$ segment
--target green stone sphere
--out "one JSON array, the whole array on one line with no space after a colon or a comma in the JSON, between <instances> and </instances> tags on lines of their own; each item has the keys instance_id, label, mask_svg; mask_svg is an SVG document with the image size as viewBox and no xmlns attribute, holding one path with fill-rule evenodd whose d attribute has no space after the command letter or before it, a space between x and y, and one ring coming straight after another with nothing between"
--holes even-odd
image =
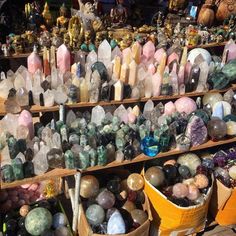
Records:
<instances>
[{"instance_id":1,"label":"green stone sphere","mask_svg":"<svg viewBox=\"0 0 236 236\"><path fill-rule=\"evenodd\" d=\"M26 217L25 222L25 227L28 233L34 236L36 236L40 235L47 230L51 228L52 222L52 215L46 208L38 207L29 212Z\"/></svg>"}]
</instances>

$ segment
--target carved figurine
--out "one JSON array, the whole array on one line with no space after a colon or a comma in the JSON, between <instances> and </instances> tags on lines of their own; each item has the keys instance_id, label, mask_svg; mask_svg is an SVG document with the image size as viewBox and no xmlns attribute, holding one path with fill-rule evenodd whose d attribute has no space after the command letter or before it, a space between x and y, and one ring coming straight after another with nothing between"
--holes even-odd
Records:
<instances>
[{"instance_id":1,"label":"carved figurine","mask_svg":"<svg viewBox=\"0 0 236 236\"><path fill-rule=\"evenodd\" d=\"M174 11L177 12L181 10L184 10L188 1L184 0L169 0L168 7L170 11Z\"/></svg>"},{"instance_id":2,"label":"carved figurine","mask_svg":"<svg viewBox=\"0 0 236 236\"><path fill-rule=\"evenodd\" d=\"M216 0L206 0L204 5L202 7L199 13L198 18L198 24L200 24L206 26L211 27L214 21L215 17L214 9L215 1Z\"/></svg>"},{"instance_id":3,"label":"carved figurine","mask_svg":"<svg viewBox=\"0 0 236 236\"><path fill-rule=\"evenodd\" d=\"M198 45L200 37L198 33L198 30L196 29L191 25L190 25L187 30L186 33L186 40L187 40L186 44L190 46L194 46Z\"/></svg>"},{"instance_id":4,"label":"carved figurine","mask_svg":"<svg viewBox=\"0 0 236 236\"><path fill-rule=\"evenodd\" d=\"M169 18L167 18L165 24L165 32L167 37L170 38L172 37L173 33L173 29L171 21Z\"/></svg>"},{"instance_id":5,"label":"carved figurine","mask_svg":"<svg viewBox=\"0 0 236 236\"><path fill-rule=\"evenodd\" d=\"M44 6L44 11L43 9L42 15L47 26L50 27L52 26L53 22L52 16L50 10L49 11L49 6L47 2L46 2Z\"/></svg>"},{"instance_id":6,"label":"carved figurine","mask_svg":"<svg viewBox=\"0 0 236 236\"><path fill-rule=\"evenodd\" d=\"M69 21L70 20L66 17L67 15L67 10L64 3L63 4L60 8L60 17L57 18L57 27L59 27L63 32L66 28L67 29Z\"/></svg>"},{"instance_id":7,"label":"carved figurine","mask_svg":"<svg viewBox=\"0 0 236 236\"><path fill-rule=\"evenodd\" d=\"M126 22L127 22L128 14L127 9L123 6L124 0L117 0L117 6L111 9L110 15L113 26L114 27L121 27L125 26Z\"/></svg>"},{"instance_id":8,"label":"carved figurine","mask_svg":"<svg viewBox=\"0 0 236 236\"><path fill-rule=\"evenodd\" d=\"M228 17L233 14L236 14L236 5L234 0L221 0L216 4L217 6L217 8L216 17L218 21L222 21Z\"/></svg>"},{"instance_id":9,"label":"carved figurine","mask_svg":"<svg viewBox=\"0 0 236 236\"><path fill-rule=\"evenodd\" d=\"M23 44L22 39L20 35L16 35L15 34L14 39L12 43L12 45L16 55L23 53Z\"/></svg>"},{"instance_id":10,"label":"carved figurine","mask_svg":"<svg viewBox=\"0 0 236 236\"><path fill-rule=\"evenodd\" d=\"M52 45L56 47L57 49L63 42L63 40L60 34L60 29L57 27L53 27L52 34Z\"/></svg>"}]
</instances>

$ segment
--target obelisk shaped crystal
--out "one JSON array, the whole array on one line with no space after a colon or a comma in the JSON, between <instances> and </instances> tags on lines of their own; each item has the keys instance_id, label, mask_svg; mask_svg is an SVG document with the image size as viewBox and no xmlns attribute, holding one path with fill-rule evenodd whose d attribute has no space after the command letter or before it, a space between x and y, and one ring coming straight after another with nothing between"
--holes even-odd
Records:
<instances>
[{"instance_id":1,"label":"obelisk shaped crystal","mask_svg":"<svg viewBox=\"0 0 236 236\"><path fill-rule=\"evenodd\" d=\"M42 63L41 59L37 53L37 50L35 46L33 52L29 55L27 59L27 63L28 71L32 74L34 74L38 69L41 70L42 70Z\"/></svg>"},{"instance_id":2,"label":"obelisk shaped crystal","mask_svg":"<svg viewBox=\"0 0 236 236\"><path fill-rule=\"evenodd\" d=\"M118 80L114 85L115 94L114 96L114 100L117 101L122 101L123 99L123 95L124 85L122 81L120 80Z\"/></svg>"},{"instance_id":3,"label":"obelisk shaped crystal","mask_svg":"<svg viewBox=\"0 0 236 236\"><path fill-rule=\"evenodd\" d=\"M173 95L178 95L179 93L178 77L176 73L177 68L177 64L175 63L174 62L173 68L170 74L170 83L172 87Z\"/></svg>"},{"instance_id":4,"label":"obelisk shaped crystal","mask_svg":"<svg viewBox=\"0 0 236 236\"><path fill-rule=\"evenodd\" d=\"M158 97L160 95L162 80L161 74L160 76L159 72L156 72L152 77L152 92L154 97Z\"/></svg>"},{"instance_id":5,"label":"obelisk shaped crystal","mask_svg":"<svg viewBox=\"0 0 236 236\"><path fill-rule=\"evenodd\" d=\"M88 102L89 98L88 86L86 80L84 79L83 78L80 84L80 102Z\"/></svg>"},{"instance_id":6,"label":"obelisk shaped crystal","mask_svg":"<svg viewBox=\"0 0 236 236\"><path fill-rule=\"evenodd\" d=\"M66 44L62 44L57 50L57 66L61 73L66 73L64 72L70 71L71 61L70 63L71 59L71 56L69 51L65 45Z\"/></svg>"},{"instance_id":7,"label":"obelisk shaped crystal","mask_svg":"<svg viewBox=\"0 0 236 236\"><path fill-rule=\"evenodd\" d=\"M132 56L134 60L136 63L136 64L140 64L141 60L141 58L142 46L136 41L132 46L131 50L132 52Z\"/></svg>"},{"instance_id":8,"label":"obelisk shaped crystal","mask_svg":"<svg viewBox=\"0 0 236 236\"><path fill-rule=\"evenodd\" d=\"M132 59L132 52L130 48L130 47L127 48L122 51L123 62L122 60L123 65L125 62L128 66L129 65Z\"/></svg>"},{"instance_id":9,"label":"obelisk shaped crystal","mask_svg":"<svg viewBox=\"0 0 236 236\"><path fill-rule=\"evenodd\" d=\"M203 62L199 65L200 70L200 74L198 83L196 91L198 92L202 92L207 91L207 80L209 72L209 66L207 62L205 61Z\"/></svg>"},{"instance_id":10,"label":"obelisk shaped crystal","mask_svg":"<svg viewBox=\"0 0 236 236\"><path fill-rule=\"evenodd\" d=\"M138 66L135 60L131 60L133 61L129 64L129 77L128 81L129 85L134 86L136 85L137 75Z\"/></svg>"},{"instance_id":11,"label":"obelisk shaped crystal","mask_svg":"<svg viewBox=\"0 0 236 236\"><path fill-rule=\"evenodd\" d=\"M103 108L104 107L98 106L97 106L93 108L92 111L91 122L96 124L97 126L101 125L102 121L105 117L105 112Z\"/></svg>"},{"instance_id":12,"label":"obelisk shaped crystal","mask_svg":"<svg viewBox=\"0 0 236 236\"><path fill-rule=\"evenodd\" d=\"M143 47L143 54L148 61L154 57L155 51L155 46L152 41L148 41Z\"/></svg>"},{"instance_id":13,"label":"obelisk shaped crystal","mask_svg":"<svg viewBox=\"0 0 236 236\"><path fill-rule=\"evenodd\" d=\"M128 64L124 63L123 65L122 63L120 75L120 80L124 83L128 83L129 72L129 68Z\"/></svg>"},{"instance_id":14,"label":"obelisk shaped crystal","mask_svg":"<svg viewBox=\"0 0 236 236\"><path fill-rule=\"evenodd\" d=\"M34 136L34 129L32 116L30 112L26 110L23 110L20 114L19 118L18 119L18 124L21 125L26 126L28 128L30 137L32 139Z\"/></svg>"},{"instance_id":15,"label":"obelisk shaped crystal","mask_svg":"<svg viewBox=\"0 0 236 236\"><path fill-rule=\"evenodd\" d=\"M121 64L121 58L119 56L115 56L114 60L113 61L113 78L114 80L118 80L120 78Z\"/></svg>"},{"instance_id":16,"label":"obelisk shaped crystal","mask_svg":"<svg viewBox=\"0 0 236 236\"><path fill-rule=\"evenodd\" d=\"M17 73L17 75L14 82L14 86L16 90L20 89L21 88L25 88L25 80L21 74Z\"/></svg>"},{"instance_id":17,"label":"obelisk shaped crystal","mask_svg":"<svg viewBox=\"0 0 236 236\"><path fill-rule=\"evenodd\" d=\"M98 50L98 61L102 62L106 67L107 69L108 67L108 66L111 61L111 47L107 40L103 40L103 42L99 45Z\"/></svg>"}]
</instances>

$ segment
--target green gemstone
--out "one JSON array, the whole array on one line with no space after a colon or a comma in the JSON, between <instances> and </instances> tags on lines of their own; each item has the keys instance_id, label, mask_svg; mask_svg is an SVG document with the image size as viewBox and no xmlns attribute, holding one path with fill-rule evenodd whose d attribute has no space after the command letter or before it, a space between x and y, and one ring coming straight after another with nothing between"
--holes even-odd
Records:
<instances>
[{"instance_id":1,"label":"green gemstone","mask_svg":"<svg viewBox=\"0 0 236 236\"><path fill-rule=\"evenodd\" d=\"M56 122L56 128L57 132L60 132L61 127L64 125L63 121L59 120Z\"/></svg>"},{"instance_id":2,"label":"green gemstone","mask_svg":"<svg viewBox=\"0 0 236 236\"><path fill-rule=\"evenodd\" d=\"M7 140L8 148L9 146L9 151L11 159L14 159L17 155L19 153L19 149L17 144L17 140L12 136L10 136Z\"/></svg>"},{"instance_id":3,"label":"green gemstone","mask_svg":"<svg viewBox=\"0 0 236 236\"><path fill-rule=\"evenodd\" d=\"M98 158L98 165L106 165L107 163L107 152L105 147L104 146L100 146L97 148Z\"/></svg>"},{"instance_id":4,"label":"green gemstone","mask_svg":"<svg viewBox=\"0 0 236 236\"><path fill-rule=\"evenodd\" d=\"M74 154L71 150L67 150L65 153L65 165L67 169L75 169L75 159Z\"/></svg>"},{"instance_id":5,"label":"green gemstone","mask_svg":"<svg viewBox=\"0 0 236 236\"><path fill-rule=\"evenodd\" d=\"M117 45L118 45L116 41L113 39L110 41L110 45L113 50Z\"/></svg>"},{"instance_id":6,"label":"green gemstone","mask_svg":"<svg viewBox=\"0 0 236 236\"><path fill-rule=\"evenodd\" d=\"M97 153L95 149L91 148L89 151L90 165L91 166L96 166L97 164Z\"/></svg>"},{"instance_id":7,"label":"green gemstone","mask_svg":"<svg viewBox=\"0 0 236 236\"><path fill-rule=\"evenodd\" d=\"M89 167L90 166L90 162L89 153L85 151L83 151L79 153L79 168L81 169L85 169Z\"/></svg>"},{"instance_id":8,"label":"green gemstone","mask_svg":"<svg viewBox=\"0 0 236 236\"><path fill-rule=\"evenodd\" d=\"M119 137L117 136L115 140L116 148L122 150L123 150L125 145L125 139L121 137Z\"/></svg>"},{"instance_id":9,"label":"green gemstone","mask_svg":"<svg viewBox=\"0 0 236 236\"><path fill-rule=\"evenodd\" d=\"M232 121L236 122L236 115L233 115L232 114L225 116L223 119L225 122Z\"/></svg>"},{"instance_id":10,"label":"green gemstone","mask_svg":"<svg viewBox=\"0 0 236 236\"><path fill-rule=\"evenodd\" d=\"M89 51L96 51L96 48L94 44L90 43L89 46Z\"/></svg>"},{"instance_id":11,"label":"green gemstone","mask_svg":"<svg viewBox=\"0 0 236 236\"><path fill-rule=\"evenodd\" d=\"M87 52L88 50L88 48L86 44L84 43L83 43L80 48L81 50Z\"/></svg>"},{"instance_id":12,"label":"green gemstone","mask_svg":"<svg viewBox=\"0 0 236 236\"><path fill-rule=\"evenodd\" d=\"M12 182L14 181L14 177L13 168L11 165L4 165L2 168L2 173L4 181L5 182L9 182L7 183Z\"/></svg>"},{"instance_id":13,"label":"green gemstone","mask_svg":"<svg viewBox=\"0 0 236 236\"><path fill-rule=\"evenodd\" d=\"M13 172L15 180L20 180L24 178L23 165L22 161L21 160L21 159L16 158L12 160L12 164Z\"/></svg>"}]
</instances>

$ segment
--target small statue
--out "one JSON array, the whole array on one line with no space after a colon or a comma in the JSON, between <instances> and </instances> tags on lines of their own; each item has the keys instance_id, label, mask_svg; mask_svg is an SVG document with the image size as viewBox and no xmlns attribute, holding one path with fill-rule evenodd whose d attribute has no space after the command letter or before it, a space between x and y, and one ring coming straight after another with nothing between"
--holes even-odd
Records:
<instances>
[{"instance_id":1,"label":"small statue","mask_svg":"<svg viewBox=\"0 0 236 236\"><path fill-rule=\"evenodd\" d=\"M86 51L86 52L94 50L95 52L96 48L95 46L92 42L92 32L90 31L85 31L84 36L84 42L81 46L81 50Z\"/></svg>"},{"instance_id":2,"label":"small statue","mask_svg":"<svg viewBox=\"0 0 236 236\"><path fill-rule=\"evenodd\" d=\"M102 41L108 37L106 36L108 36L106 31L100 31L96 33L95 41L95 45L97 49L98 48Z\"/></svg>"},{"instance_id":3,"label":"small statue","mask_svg":"<svg viewBox=\"0 0 236 236\"><path fill-rule=\"evenodd\" d=\"M23 42L22 39L20 35L15 35L14 37L14 41L13 39L12 45L16 55L18 55L22 53L23 53L23 48L24 50L23 46Z\"/></svg>"},{"instance_id":4,"label":"small statue","mask_svg":"<svg viewBox=\"0 0 236 236\"><path fill-rule=\"evenodd\" d=\"M43 9L42 15L47 26L50 27L52 26L53 22L52 16L50 10L49 11L49 6L47 2L46 2L44 6L44 11Z\"/></svg>"},{"instance_id":5,"label":"small statue","mask_svg":"<svg viewBox=\"0 0 236 236\"><path fill-rule=\"evenodd\" d=\"M119 45L122 50L126 48L130 47L133 41L133 38L131 33L127 33L127 34L119 43Z\"/></svg>"},{"instance_id":6,"label":"small statue","mask_svg":"<svg viewBox=\"0 0 236 236\"><path fill-rule=\"evenodd\" d=\"M184 10L186 6L188 1L184 0L169 0L168 7L170 11L179 12L177 11Z\"/></svg>"},{"instance_id":7,"label":"small statue","mask_svg":"<svg viewBox=\"0 0 236 236\"><path fill-rule=\"evenodd\" d=\"M52 45L56 47L57 49L63 42L63 40L61 36L60 35L60 29L57 27L53 27L52 34Z\"/></svg>"},{"instance_id":8,"label":"small statue","mask_svg":"<svg viewBox=\"0 0 236 236\"><path fill-rule=\"evenodd\" d=\"M186 44L190 46L194 46L198 45L200 37L199 33L198 35L198 30L196 29L191 25L190 25L187 30L186 33L186 40L187 40Z\"/></svg>"},{"instance_id":9,"label":"small statue","mask_svg":"<svg viewBox=\"0 0 236 236\"><path fill-rule=\"evenodd\" d=\"M123 6L124 0L117 0L117 5L116 7L111 9L110 16L114 27L121 27L125 26L126 22L127 22L128 14L127 9Z\"/></svg>"},{"instance_id":10,"label":"small statue","mask_svg":"<svg viewBox=\"0 0 236 236\"><path fill-rule=\"evenodd\" d=\"M63 4L60 8L60 17L57 18L57 28L58 26L61 30L62 31L64 32L65 30L65 28L66 30L68 26L69 20L66 16L67 14L67 10L64 3Z\"/></svg>"},{"instance_id":11,"label":"small statue","mask_svg":"<svg viewBox=\"0 0 236 236\"><path fill-rule=\"evenodd\" d=\"M70 48L70 36L68 32L64 34L63 37L63 41L67 48Z\"/></svg>"},{"instance_id":12,"label":"small statue","mask_svg":"<svg viewBox=\"0 0 236 236\"><path fill-rule=\"evenodd\" d=\"M165 32L168 38L171 38L173 34L173 29L171 21L168 17L165 23Z\"/></svg>"}]
</instances>

